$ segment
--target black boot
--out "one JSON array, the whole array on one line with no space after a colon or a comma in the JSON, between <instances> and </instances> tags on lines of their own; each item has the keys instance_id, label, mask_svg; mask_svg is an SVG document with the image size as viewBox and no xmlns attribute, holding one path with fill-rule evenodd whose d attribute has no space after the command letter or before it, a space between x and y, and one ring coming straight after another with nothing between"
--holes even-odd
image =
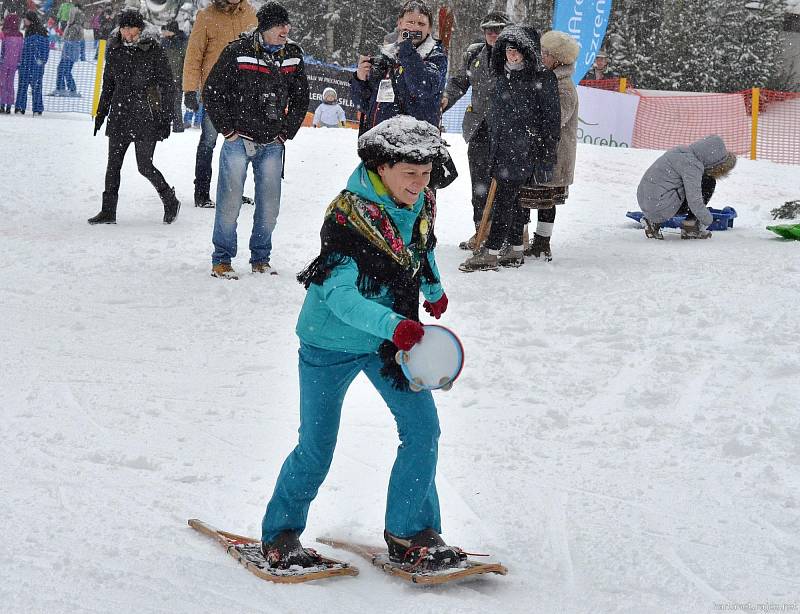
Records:
<instances>
[{"instance_id":1,"label":"black boot","mask_svg":"<svg viewBox=\"0 0 800 614\"><path fill-rule=\"evenodd\" d=\"M547 262L552 261L552 255L550 245L550 237L545 237L535 233L532 241L530 245L530 255L537 259L543 259Z\"/></svg>"},{"instance_id":2,"label":"black boot","mask_svg":"<svg viewBox=\"0 0 800 614\"><path fill-rule=\"evenodd\" d=\"M111 195L104 191L102 199L102 207L100 212L93 217L88 219L88 223L92 225L99 224L116 224L117 195Z\"/></svg>"},{"instance_id":3,"label":"black boot","mask_svg":"<svg viewBox=\"0 0 800 614\"><path fill-rule=\"evenodd\" d=\"M271 568L287 569L293 566L312 567L323 564L322 558L315 550L305 548L301 545L298 535L293 531L283 531L271 542L262 542L261 549L264 557Z\"/></svg>"},{"instance_id":4,"label":"black boot","mask_svg":"<svg viewBox=\"0 0 800 614\"><path fill-rule=\"evenodd\" d=\"M164 205L164 211L163 224L171 224L176 218L180 209L181 204L175 195L174 188L169 188L166 190L159 193L159 195Z\"/></svg>"},{"instance_id":5,"label":"black boot","mask_svg":"<svg viewBox=\"0 0 800 614\"><path fill-rule=\"evenodd\" d=\"M208 194L198 194L196 193L194 198L195 202L195 207L206 208L215 208L215 204Z\"/></svg>"},{"instance_id":6,"label":"black boot","mask_svg":"<svg viewBox=\"0 0 800 614\"><path fill-rule=\"evenodd\" d=\"M466 555L460 548L448 546L437 532L431 528L429 528L407 538L400 538L384 530L384 536L388 549L390 561L409 566L420 571L434 571L459 566L462 561L466 560Z\"/></svg>"}]
</instances>

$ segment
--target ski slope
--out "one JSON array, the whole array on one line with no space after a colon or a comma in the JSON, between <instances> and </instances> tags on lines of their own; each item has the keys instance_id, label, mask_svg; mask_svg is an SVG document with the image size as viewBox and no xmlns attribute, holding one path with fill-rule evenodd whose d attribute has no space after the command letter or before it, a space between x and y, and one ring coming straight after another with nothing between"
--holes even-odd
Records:
<instances>
[{"instance_id":1,"label":"ski slope","mask_svg":"<svg viewBox=\"0 0 800 614\"><path fill-rule=\"evenodd\" d=\"M442 425L438 479L446 540L473 552L490 552L511 574L431 589L408 586L356 560L361 576L299 586L269 585L246 572L218 546L185 525L194 516L235 533L259 535L261 517L283 459L295 444L298 416L295 321L305 292L292 276L317 254L322 213L356 164L354 131L303 129L288 148L281 216L274 237L275 278L250 276L246 248L253 209L242 207L238 282L209 277L213 212L191 206L197 130L175 135L156 149L156 162L185 205L174 225L164 227L158 194L137 172L132 148L125 163L117 226L90 227L84 220L99 211L108 139L94 137L86 115L0 118L0 235L5 254L0 267L0 408L0 611L34 613L398 612L660 614L714 612L742 604L788 604L800 609L800 329L800 242L784 242L765 230L771 209L799 196L798 168L742 159L731 177L719 183L712 205L737 208L736 228L705 241L680 241L672 229L664 242L649 241L623 213L634 208L637 180L660 152L579 145L576 183L569 202L558 210L551 263L528 262L518 270L464 274L456 269L466 255L456 245L472 233L466 147L460 136L447 137L462 177L439 195L437 257L451 306L441 321L462 336L466 368L451 392L435 393ZM333 468L312 509L305 541L322 534L380 543L387 481L398 441L391 416L367 382L359 377L348 394Z\"/></svg>"}]
</instances>

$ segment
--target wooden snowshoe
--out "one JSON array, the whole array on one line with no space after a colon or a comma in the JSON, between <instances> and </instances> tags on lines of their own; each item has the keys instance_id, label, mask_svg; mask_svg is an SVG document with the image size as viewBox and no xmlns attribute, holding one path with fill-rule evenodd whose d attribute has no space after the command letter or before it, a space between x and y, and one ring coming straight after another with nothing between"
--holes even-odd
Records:
<instances>
[{"instance_id":1,"label":"wooden snowshoe","mask_svg":"<svg viewBox=\"0 0 800 614\"><path fill-rule=\"evenodd\" d=\"M442 584L482 574L492 573L502 575L508 574L508 569L499 563L481 563L468 559L462 562L460 566L434 571L421 571L412 569L410 565L399 564L390 560L385 547L375 547L336 539L328 537L318 537L317 542L358 555L367 560L386 574L398 577L413 584L421 584L425 585Z\"/></svg>"},{"instance_id":2,"label":"wooden snowshoe","mask_svg":"<svg viewBox=\"0 0 800 614\"><path fill-rule=\"evenodd\" d=\"M187 522L191 527L201 533L213 538L222 545L231 556L237 560L249 571L260 578L269 581L279 583L300 583L337 576L358 575L358 569L343 561L322 557L322 563L318 566L306 568L294 567L285 570L270 568L261 552L261 543L260 539L242 536L220 530L200 520L191 519Z\"/></svg>"}]
</instances>

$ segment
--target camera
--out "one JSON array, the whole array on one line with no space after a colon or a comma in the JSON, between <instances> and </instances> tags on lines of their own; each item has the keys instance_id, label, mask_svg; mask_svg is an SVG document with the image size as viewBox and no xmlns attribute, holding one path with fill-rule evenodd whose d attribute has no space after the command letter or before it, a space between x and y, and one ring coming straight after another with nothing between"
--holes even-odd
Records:
<instances>
[{"instance_id":1,"label":"camera","mask_svg":"<svg viewBox=\"0 0 800 614\"><path fill-rule=\"evenodd\" d=\"M278 99L276 92L270 92L268 93L262 93L260 97L262 106L265 108L267 118L271 121L278 121L280 117Z\"/></svg>"},{"instance_id":2,"label":"camera","mask_svg":"<svg viewBox=\"0 0 800 614\"><path fill-rule=\"evenodd\" d=\"M410 40L418 39L422 39L422 32L416 31L410 31L404 30L401 34L402 40L412 39Z\"/></svg>"}]
</instances>

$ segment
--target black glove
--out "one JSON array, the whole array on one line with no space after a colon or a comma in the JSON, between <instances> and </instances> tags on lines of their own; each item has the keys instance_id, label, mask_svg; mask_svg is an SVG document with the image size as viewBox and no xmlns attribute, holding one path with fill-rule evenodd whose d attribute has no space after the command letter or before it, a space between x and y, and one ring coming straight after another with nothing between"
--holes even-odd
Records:
<instances>
[{"instance_id":1,"label":"black glove","mask_svg":"<svg viewBox=\"0 0 800 614\"><path fill-rule=\"evenodd\" d=\"M283 145L288 140L288 136L284 132L280 132L275 138L275 142L276 142Z\"/></svg>"},{"instance_id":2,"label":"black glove","mask_svg":"<svg viewBox=\"0 0 800 614\"><path fill-rule=\"evenodd\" d=\"M101 128L104 122L104 117L98 115L98 116L95 117L94 130L94 136L96 136L98 132Z\"/></svg>"},{"instance_id":3,"label":"black glove","mask_svg":"<svg viewBox=\"0 0 800 614\"><path fill-rule=\"evenodd\" d=\"M189 92L184 92L184 105L189 109L196 113L199 109L199 104L198 99L197 92L191 91Z\"/></svg>"},{"instance_id":4,"label":"black glove","mask_svg":"<svg viewBox=\"0 0 800 614\"><path fill-rule=\"evenodd\" d=\"M539 163L534 166L533 180L536 185L540 185L552 182L554 173L554 164Z\"/></svg>"}]
</instances>

